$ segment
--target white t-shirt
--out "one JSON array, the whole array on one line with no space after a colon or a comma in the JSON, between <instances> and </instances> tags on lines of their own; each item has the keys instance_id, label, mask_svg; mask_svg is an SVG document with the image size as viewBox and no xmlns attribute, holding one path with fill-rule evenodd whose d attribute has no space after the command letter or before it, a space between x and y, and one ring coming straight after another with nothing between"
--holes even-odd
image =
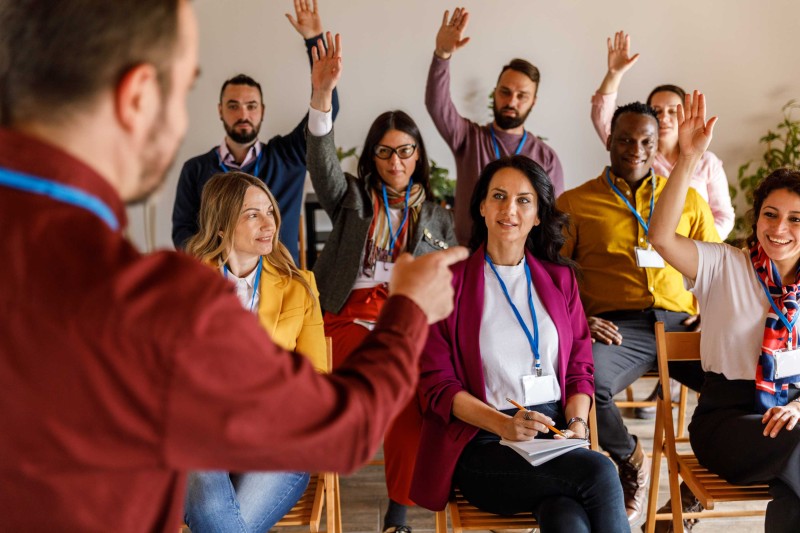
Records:
<instances>
[{"instance_id":1,"label":"white t-shirt","mask_svg":"<svg viewBox=\"0 0 800 533\"><path fill-rule=\"evenodd\" d=\"M496 277L488 263L484 261L484 300L479 341L488 404L499 410L513 408L505 399L510 398L522 403L525 395L521 376L534 374L534 356L527 338L504 294ZM533 286L532 295L539 331L539 349L543 374L557 377L558 333L551 318ZM528 288L523 262L514 266L495 266L528 328L533 336L533 324L528 302ZM561 400L561 391L557 389L557 396L552 400Z\"/></svg>"},{"instance_id":2,"label":"white t-shirt","mask_svg":"<svg viewBox=\"0 0 800 533\"><path fill-rule=\"evenodd\" d=\"M727 244L695 241L699 257L697 278L693 283L684 277L685 286L697 297L702 324L701 352L703 370L722 374L729 380L742 379L753 380L758 359L760 354L766 318L770 305L753 269L748 251L735 248Z\"/></svg>"}]
</instances>

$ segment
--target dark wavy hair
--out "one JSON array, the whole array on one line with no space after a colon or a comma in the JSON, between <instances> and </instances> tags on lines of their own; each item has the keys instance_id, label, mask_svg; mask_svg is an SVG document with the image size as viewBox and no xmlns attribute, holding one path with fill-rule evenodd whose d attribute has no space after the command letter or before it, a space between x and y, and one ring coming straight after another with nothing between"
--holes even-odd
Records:
<instances>
[{"instance_id":1,"label":"dark wavy hair","mask_svg":"<svg viewBox=\"0 0 800 533\"><path fill-rule=\"evenodd\" d=\"M775 190L785 189L796 194L800 197L800 170L785 168L780 168L770 173L757 187L753 193L753 208L747 213L752 221L751 232L747 239L748 246L753 246L757 241L757 234L756 227L762 206L767 197Z\"/></svg>"},{"instance_id":2,"label":"dark wavy hair","mask_svg":"<svg viewBox=\"0 0 800 533\"><path fill-rule=\"evenodd\" d=\"M518 170L527 177L536 193L538 214L540 223L532 228L526 240L525 248L536 258L558 264L568 266L578 273L577 264L572 260L561 255L560 252L566 240L565 232L568 228L569 217L555 206L555 190L549 177L541 166L526 156L520 155L504 156L488 164L483 170L474 189L470 204L470 212L473 223L473 227L469 245L473 252L487 242L488 232L484 217L480 213L480 205L487 197L491 180L496 173L505 168L512 168Z\"/></svg>"},{"instance_id":3,"label":"dark wavy hair","mask_svg":"<svg viewBox=\"0 0 800 533\"><path fill-rule=\"evenodd\" d=\"M422 185L427 199L432 199L430 184L430 167L425 146L419 128L408 114L400 110L385 112L378 116L372 124L368 132L358 163L357 172L359 178L364 179L369 186L378 189L381 182L380 176L377 170L374 159L374 151L375 147L386 133L393 129L406 133L414 139L419 156L414 172L411 177L414 182Z\"/></svg>"}]
</instances>

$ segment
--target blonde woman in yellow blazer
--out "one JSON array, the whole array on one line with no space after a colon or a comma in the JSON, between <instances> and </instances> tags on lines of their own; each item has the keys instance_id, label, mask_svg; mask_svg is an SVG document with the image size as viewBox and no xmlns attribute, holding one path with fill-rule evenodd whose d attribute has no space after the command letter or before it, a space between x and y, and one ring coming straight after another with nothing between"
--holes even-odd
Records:
<instances>
[{"instance_id":1,"label":"blonde woman in yellow blazer","mask_svg":"<svg viewBox=\"0 0 800 533\"><path fill-rule=\"evenodd\" d=\"M327 358L322 316L315 279L312 273L298 269L285 246L279 241L280 215L275 198L261 180L240 172L227 172L213 177L203 188L200 211L200 230L187 244L187 252L216 268L236 286L236 293L244 307L254 313L277 345L305 354L319 372L327 371ZM191 472L188 479L184 519L194 533L209 531L231 531L266 532L288 512L302 495L308 483L309 475L304 472L258 472L232 473L221 471Z\"/></svg>"}]
</instances>

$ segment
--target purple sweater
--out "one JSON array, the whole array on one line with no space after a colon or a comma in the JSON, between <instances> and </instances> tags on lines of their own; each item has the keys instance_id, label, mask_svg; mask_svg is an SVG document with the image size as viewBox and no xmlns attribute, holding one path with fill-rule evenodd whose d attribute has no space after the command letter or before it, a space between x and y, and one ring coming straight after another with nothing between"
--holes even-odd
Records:
<instances>
[{"instance_id":1,"label":"purple sweater","mask_svg":"<svg viewBox=\"0 0 800 533\"><path fill-rule=\"evenodd\" d=\"M496 158L489 127L491 123L479 125L461 116L456 109L450 96L449 60L440 59L434 54L428 76L425 101L427 109L437 129L449 146L455 157L457 169L457 182L455 202L455 222L456 236L460 244L464 245L468 244L472 228L472 222L469 212L469 204L473 190L482 169ZM530 132L520 153L529 157L541 165L549 176L554 186L556 197L564 191L563 171L558 157L553 149ZM495 128L501 155L514 154L522 135L510 134Z\"/></svg>"}]
</instances>

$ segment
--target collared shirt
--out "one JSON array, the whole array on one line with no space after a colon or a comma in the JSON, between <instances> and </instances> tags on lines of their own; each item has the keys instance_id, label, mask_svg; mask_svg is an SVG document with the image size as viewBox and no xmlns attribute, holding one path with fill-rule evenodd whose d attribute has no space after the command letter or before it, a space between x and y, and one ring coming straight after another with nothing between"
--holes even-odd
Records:
<instances>
[{"instance_id":1,"label":"collared shirt","mask_svg":"<svg viewBox=\"0 0 800 533\"><path fill-rule=\"evenodd\" d=\"M564 193L557 201L559 209L569 214L571 221L571 232L561 254L573 259L580 265L582 273L581 296L587 315L592 316L608 311L637 310L653 307L672 311L696 314L697 310L692 295L684 288L682 275L668 264L665 268L642 268L637 266L634 247L648 247L645 232L634 215L611 188L603 171L600 176ZM715 242L720 241L709 206L694 189L689 189L677 233L696 240ZM651 180L647 177L634 194L627 182L611 173L611 178L616 186L636 209L646 222L650 217ZM658 198L666 182L666 178L657 175L656 190L656 210Z\"/></svg>"},{"instance_id":2,"label":"collared shirt","mask_svg":"<svg viewBox=\"0 0 800 533\"><path fill-rule=\"evenodd\" d=\"M102 200L119 219L121 229L114 231L91 211L48 197L0 185L0 225L3 229L0 280L0 486L7 488L0 499L0 529L7 531L102 531L112 523L118 532L173 531L182 514L188 469L351 471L374 455L388 424L409 401L418 372L417 359L429 331L424 312L403 295L390 297L368 342L349 356L345 373L329 379L319 374L304 356L283 351L272 342L255 316L243 311L230 286L218 273L185 254L163 251L142 256L123 236L126 209L110 183L85 163L49 144L13 131L0 129L0 167L75 187Z\"/></svg>"},{"instance_id":3,"label":"collared shirt","mask_svg":"<svg viewBox=\"0 0 800 533\"><path fill-rule=\"evenodd\" d=\"M253 269L249 274L241 278L234 275L229 269L226 271L225 267L221 265L220 271L235 287L237 296L243 308L252 312L257 312L260 298L260 293L254 293L254 284L258 268Z\"/></svg>"},{"instance_id":4,"label":"collared shirt","mask_svg":"<svg viewBox=\"0 0 800 533\"><path fill-rule=\"evenodd\" d=\"M250 147L241 163L237 163L232 153L227 145L229 139L226 135L218 148L218 153L223 164L234 169L240 169L245 167L257 159L261 151L261 143L256 139L255 141Z\"/></svg>"}]
</instances>

